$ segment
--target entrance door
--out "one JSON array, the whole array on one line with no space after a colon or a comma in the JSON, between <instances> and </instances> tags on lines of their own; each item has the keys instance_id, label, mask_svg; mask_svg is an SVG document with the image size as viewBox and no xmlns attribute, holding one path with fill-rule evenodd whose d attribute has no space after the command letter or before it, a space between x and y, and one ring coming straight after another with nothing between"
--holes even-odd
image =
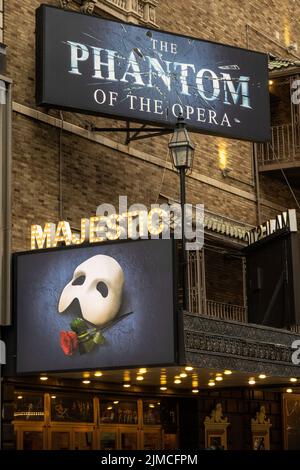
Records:
<instances>
[{"instance_id":1,"label":"entrance door","mask_svg":"<svg viewBox=\"0 0 300 470\"><path fill-rule=\"evenodd\" d=\"M60 427L56 428L52 426L50 430L49 428L49 449L54 450L70 450L71 448L71 432L70 428L64 427Z\"/></svg>"},{"instance_id":2,"label":"entrance door","mask_svg":"<svg viewBox=\"0 0 300 470\"><path fill-rule=\"evenodd\" d=\"M42 450L46 448L45 435L44 428L43 426L29 425L15 425L15 429L17 437L17 450Z\"/></svg>"},{"instance_id":3,"label":"entrance door","mask_svg":"<svg viewBox=\"0 0 300 470\"><path fill-rule=\"evenodd\" d=\"M85 428L81 426L82 427L76 427L72 428L72 439L71 446L72 444L72 449L77 450L92 450L94 447L94 436L93 427L88 427L88 426Z\"/></svg>"},{"instance_id":4,"label":"entrance door","mask_svg":"<svg viewBox=\"0 0 300 470\"><path fill-rule=\"evenodd\" d=\"M136 427L132 428L126 427L127 428L120 427L119 430L119 449L122 450L137 450L139 446L138 439L138 431Z\"/></svg>"},{"instance_id":5,"label":"entrance door","mask_svg":"<svg viewBox=\"0 0 300 470\"><path fill-rule=\"evenodd\" d=\"M99 448L102 450L117 450L118 446L118 431L116 426L109 427L105 427L101 426L99 430L99 436L97 446L97 448Z\"/></svg>"},{"instance_id":6,"label":"entrance door","mask_svg":"<svg viewBox=\"0 0 300 470\"><path fill-rule=\"evenodd\" d=\"M142 442L141 442L143 451L144 450L158 450L162 449L161 428L159 427L150 427L148 426L143 428L145 429L141 432Z\"/></svg>"},{"instance_id":7,"label":"entrance door","mask_svg":"<svg viewBox=\"0 0 300 470\"><path fill-rule=\"evenodd\" d=\"M49 449L54 450L92 450L94 447L94 431L93 426L88 426L76 425L70 426L69 424L65 424L60 426L52 426L48 429L49 437Z\"/></svg>"}]
</instances>

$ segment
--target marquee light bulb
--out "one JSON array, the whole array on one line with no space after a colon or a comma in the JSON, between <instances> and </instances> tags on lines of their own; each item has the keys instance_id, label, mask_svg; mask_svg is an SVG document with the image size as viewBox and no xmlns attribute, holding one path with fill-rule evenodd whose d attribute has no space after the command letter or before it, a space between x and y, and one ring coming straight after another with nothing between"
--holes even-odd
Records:
<instances>
[{"instance_id":1,"label":"marquee light bulb","mask_svg":"<svg viewBox=\"0 0 300 470\"><path fill-rule=\"evenodd\" d=\"M181 382L181 380L179 379L175 379L174 382L174 384L180 384Z\"/></svg>"},{"instance_id":2,"label":"marquee light bulb","mask_svg":"<svg viewBox=\"0 0 300 470\"><path fill-rule=\"evenodd\" d=\"M290 388L287 388L286 391L287 393L291 393L294 391Z\"/></svg>"},{"instance_id":3,"label":"marquee light bulb","mask_svg":"<svg viewBox=\"0 0 300 470\"><path fill-rule=\"evenodd\" d=\"M181 373L180 374L181 379L182 378L186 378L188 374L184 372L183 372Z\"/></svg>"},{"instance_id":4,"label":"marquee light bulb","mask_svg":"<svg viewBox=\"0 0 300 470\"><path fill-rule=\"evenodd\" d=\"M256 382L254 378L250 378L248 382L249 385L255 385Z\"/></svg>"},{"instance_id":5,"label":"marquee light bulb","mask_svg":"<svg viewBox=\"0 0 300 470\"><path fill-rule=\"evenodd\" d=\"M232 373L232 371L230 370L224 370L224 375L231 375Z\"/></svg>"},{"instance_id":6,"label":"marquee light bulb","mask_svg":"<svg viewBox=\"0 0 300 470\"><path fill-rule=\"evenodd\" d=\"M197 394L198 392L199 394L199 390L197 389L193 389L192 392L193 393Z\"/></svg>"},{"instance_id":7,"label":"marquee light bulb","mask_svg":"<svg viewBox=\"0 0 300 470\"><path fill-rule=\"evenodd\" d=\"M192 371L193 369L194 368L190 366L186 366L185 369L187 371Z\"/></svg>"},{"instance_id":8,"label":"marquee light bulb","mask_svg":"<svg viewBox=\"0 0 300 470\"><path fill-rule=\"evenodd\" d=\"M102 372L98 371L94 373L94 376L97 377L101 377L103 375Z\"/></svg>"},{"instance_id":9,"label":"marquee light bulb","mask_svg":"<svg viewBox=\"0 0 300 470\"><path fill-rule=\"evenodd\" d=\"M292 377L291 379L290 377L290 382L297 382L297 378Z\"/></svg>"},{"instance_id":10,"label":"marquee light bulb","mask_svg":"<svg viewBox=\"0 0 300 470\"><path fill-rule=\"evenodd\" d=\"M167 389L167 387L163 386L161 387L160 388L161 391L166 391Z\"/></svg>"},{"instance_id":11,"label":"marquee light bulb","mask_svg":"<svg viewBox=\"0 0 300 470\"><path fill-rule=\"evenodd\" d=\"M208 385L211 387L215 386L215 382L212 380L213 381L209 381Z\"/></svg>"},{"instance_id":12,"label":"marquee light bulb","mask_svg":"<svg viewBox=\"0 0 300 470\"><path fill-rule=\"evenodd\" d=\"M266 375L264 374L260 374L259 377L261 379L266 379Z\"/></svg>"},{"instance_id":13,"label":"marquee light bulb","mask_svg":"<svg viewBox=\"0 0 300 470\"><path fill-rule=\"evenodd\" d=\"M89 380L83 380L82 383L85 384L89 384L92 382Z\"/></svg>"},{"instance_id":14,"label":"marquee light bulb","mask_svg":"<svg viewBox=\"0 0 300 470\"><path fill-rule=\"evenodd\" d=\"M40 376L40 380L43 381L47 381L48 379L48 377L46 376Z\"/></svg>"}]
</instances>

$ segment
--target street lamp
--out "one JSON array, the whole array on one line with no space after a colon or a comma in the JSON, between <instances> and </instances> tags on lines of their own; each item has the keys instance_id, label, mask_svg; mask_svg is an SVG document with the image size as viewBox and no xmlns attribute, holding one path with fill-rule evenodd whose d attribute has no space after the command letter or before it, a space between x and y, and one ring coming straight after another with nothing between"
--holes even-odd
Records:
<instances>
[{"instance_id":1,"label":"street lamp","mask_svg":"<svg viewBox=\"0 0 300 470\"><path fill-rule=\"evenodd\" d=\"M192 168L195 146L190 139L183 116L180 113L173 134L169 143L169 148L173 165L179 173L180 177L180 192L181 214L182 238L182 276L183 298L183 309L187 309L187 259L185 245L185 202L186 198L185 191L185 178L186 172Z\"/></svg>"}]
</instances>

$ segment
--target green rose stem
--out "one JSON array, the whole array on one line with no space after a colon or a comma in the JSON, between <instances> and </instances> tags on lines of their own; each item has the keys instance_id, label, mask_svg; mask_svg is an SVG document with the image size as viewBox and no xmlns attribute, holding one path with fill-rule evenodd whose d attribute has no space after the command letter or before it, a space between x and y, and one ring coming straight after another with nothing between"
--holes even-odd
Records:
<instances>
[{"instance_id":1,"label":"green rose stem","mask_svg":"<svg viewBox=\"0 0 300 470\"><path fill-rule=\"evenodd\" d=\"M80 354L84 354L88 352L92 351L95 346L95 345L99 345L104 343L104 337L100 331L99 330L98 332L96 328L94 328L89 331L87 331L79 335L78 334L79 350Z\"/></svg>"},{"instance_id":2,"label":"green rose stem","mask_svg":"<svg viewBox=\"0 0 300 470\"><path fill-rule=\"evenodd\" d=\"M70 324L71 329L77 334L79 347L79 353L84 354L89 352L93 350L96 345L101 345L105 343L105 338L102 332L111 327L111 326L119 321L133 312L128 312L115 320L110 322L101 328L94 328L90 329L87 323L81 318L75 318Z\"/></svg>"}]
</instances>

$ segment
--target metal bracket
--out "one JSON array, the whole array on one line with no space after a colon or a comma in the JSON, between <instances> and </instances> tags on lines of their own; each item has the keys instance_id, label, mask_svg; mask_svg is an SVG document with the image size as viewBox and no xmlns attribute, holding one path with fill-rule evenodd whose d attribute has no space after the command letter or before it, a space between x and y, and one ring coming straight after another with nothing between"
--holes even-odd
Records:
<instances>
[{"instance_id":1,"label":"metal bracket","mask_svg":"<svg viewBox=\"0 0 300 470\"><path fill-rule=\"evenodd\" d=\"M167 128L151 127L147 128L145 124L139 127L130 127L130 122L126 121L127 126L123 128L117 128L113 127L109 128L103 128L91 126L91 131L96 132L126 132L126 137L125 144L128 145L131 141L140 140L146 138L159 136L172 133L174 129ZM146 135L143 134L146 133Z\"/></svg>"}]
</instances>

